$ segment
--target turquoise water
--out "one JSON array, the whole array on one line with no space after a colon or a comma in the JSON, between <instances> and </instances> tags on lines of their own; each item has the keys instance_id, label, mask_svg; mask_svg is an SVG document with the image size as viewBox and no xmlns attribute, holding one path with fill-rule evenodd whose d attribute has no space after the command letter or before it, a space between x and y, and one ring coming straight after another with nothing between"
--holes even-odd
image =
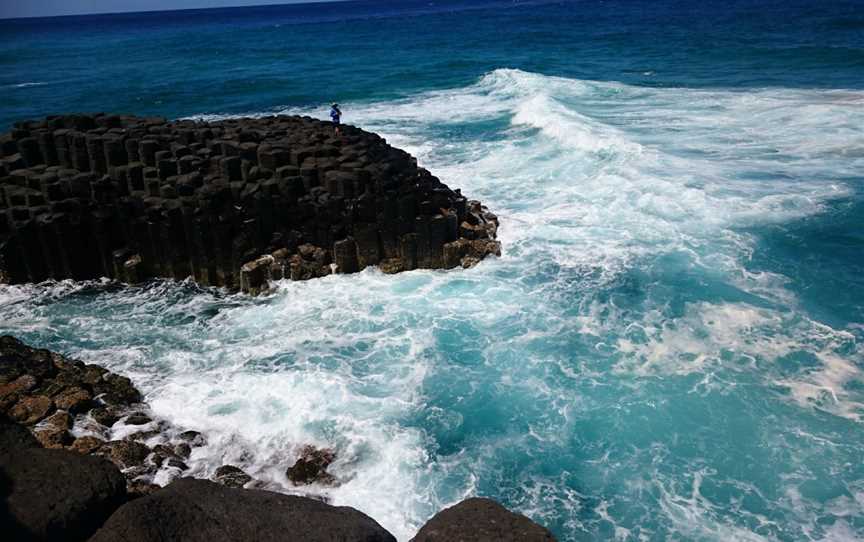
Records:
<instances>
[{"instance_id":1,"label":"turquoise water","mask_svg":"<svg viewBox=\"0 0 864 542\"><path fill-rule=\"evenodd\" d=\"M388 277L375 271L280 286L274 295L255 300L168 281L130 288L98 283L0 287L0 331L127 373L139 384L157 413L210 437L189 464L200 477L229 461L285 491L284 469L305 442L337 448L339 487L308 490L365 511L405 541L436 511L470 494L490 496L548 526L563 540L852 540L864 538L864 255L864 18L860 3L741 3L712 8L686 2L583 2L569 3L355 3L0 23L0 123L65 110L106 110L203 118L283 112L325 116L328 101L341 101L346 121L381 133L447 182L489 205L502 219L503 256L466 271L416 271Z\"/></svg>"}]
</instances>

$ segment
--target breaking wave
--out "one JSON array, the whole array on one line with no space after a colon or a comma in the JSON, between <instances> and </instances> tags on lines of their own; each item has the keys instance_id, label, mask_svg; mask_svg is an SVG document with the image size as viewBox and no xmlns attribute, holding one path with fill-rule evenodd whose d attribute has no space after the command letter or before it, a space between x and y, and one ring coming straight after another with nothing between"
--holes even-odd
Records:
<instances>
[{"instance_id":1,"label":"breaking wave","mask_svg":"<svg viewBox=\"0 0 864 542\"><path fill-rule=\"evenodd\" d=\"M503 256L466 271L415 271L388 277L374 270L302 283L283 282L274 294L256 300L166 281L121 290L107 283L51 283L1 288L2 330L128 374L141 386L156 413L209 436L189 462L195 476L208 476L222 463L233 463L281 491L293 491L283 473L304 443L336 448L338 486L302 488L366 512L404 541L437 510L470 494L490 495L552 527L563 540L660 538L762 540L841 540L864 536L864 473L860 464L864 392L860 328L835 329L807 314L783 273L753 270L748 265L765 229L818 216L857 194L852 178L864 167L864 92L841 90L647 88L497 69L467 87L423 93L385 102L344 104L346 121L380 133L454 187L487 203L502 219ZM288 109L289 113L320 114L320 110Z\"/></svg>"}]
</instances>

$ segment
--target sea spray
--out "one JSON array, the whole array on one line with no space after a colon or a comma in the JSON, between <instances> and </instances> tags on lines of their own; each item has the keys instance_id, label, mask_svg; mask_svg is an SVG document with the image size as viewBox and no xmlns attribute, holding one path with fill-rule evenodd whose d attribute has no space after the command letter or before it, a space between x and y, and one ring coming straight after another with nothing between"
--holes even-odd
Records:
<instances>
[{"instance_id":1,"label":"sea spray","mask_svg":"<svg viewBox=\"0 0 864 542\"><path fill-rule=\"evenodd\" d=\"M806 89L703 90L637 87L500 68L463 87L413 94L393 100L345 103L346 120L379 133L410 152L444 181L482 198L502 217L503 255L468 271L416 271L388 277L374 270L302 283L283 282L274 294L257 299L163 281L127 288L101 283L2 287L3 331L130 375L159 416L204 432L209 442L189 460L194 475L209 476L221 463L235 463L281 490L316 493L363 510L404 541L433 513L471 493L491 496L549 526L564 540L639 537L698 539L850 539L862 534L861 402L862 396L860 329L833 328L811 317L783 270L750 269L765 230L828 213L857 194L852 174L864 161L854 150L862 134L861 92ZM336 487L292 487L283 474L303 443L333 447ZM836 130L820 129L826 119Z\"/></svg>"}]
</instances>

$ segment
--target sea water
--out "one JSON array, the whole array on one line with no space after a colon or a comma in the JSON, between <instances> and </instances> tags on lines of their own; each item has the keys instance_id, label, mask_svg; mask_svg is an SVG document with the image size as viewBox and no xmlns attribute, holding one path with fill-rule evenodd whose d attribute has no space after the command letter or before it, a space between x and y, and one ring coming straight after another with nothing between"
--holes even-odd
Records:
<instances>
[{"instance_id":1,"label":"sea water","mask_svg":"<svg viewBox=\"0 0 864 542\"><path fill-rule=\"evenodd\" d=\"M127 288L105 281L0 287L0 332L130 375L157 414L208 437L189 462L193 476L208 477L220 464L235 464L276 489L315 494L364 511L405 541L435 512L470 495L489 496L547 526L562 540L852 540L864 537L864 93L864 6L857 2L739 1L711 7L695 2L378 2L0 21L0 124L67 110L100 110L208 119L282 112L326 117L328 102L340 101L346 122L380 133L450 185L487 204L500 217L503 254L469 270L415 271L387 277L376 270L297 283L280 282L275 293L257 299L165 280ZM293 488L283 473L305 443L336 449L338 486Z\"/></svg>"}]
</instances>

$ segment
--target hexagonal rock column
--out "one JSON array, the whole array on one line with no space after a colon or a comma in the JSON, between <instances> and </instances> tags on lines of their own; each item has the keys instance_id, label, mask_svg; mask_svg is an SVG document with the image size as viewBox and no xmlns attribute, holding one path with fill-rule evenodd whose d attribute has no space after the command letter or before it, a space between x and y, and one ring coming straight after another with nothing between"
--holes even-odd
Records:
<instances>
[{"instance_id":1,"label":"hexagonal rock column","mask_svg":"<svg viewBox=\"0 0 864 542\"><path fill-rule=\"evenodd\" d=\"M268 289L269 281L282 278L301 280L337 273L352 273L373 265L388 273L423 268L470 267L489 254L500 254L500 245L495 239L499 220L478 202L471 202L423 168L408 154L392 147L375 134L347 125L337 137L330 124L307 117L285 116L205 122L97 114L73 114L16 123L13 130L0 136L0 282L15 283L71 278L79 280L106 277L133 284L154 277L181 279L191 276L201 284L259 293Z\"/></svg>"}]
</instances>

